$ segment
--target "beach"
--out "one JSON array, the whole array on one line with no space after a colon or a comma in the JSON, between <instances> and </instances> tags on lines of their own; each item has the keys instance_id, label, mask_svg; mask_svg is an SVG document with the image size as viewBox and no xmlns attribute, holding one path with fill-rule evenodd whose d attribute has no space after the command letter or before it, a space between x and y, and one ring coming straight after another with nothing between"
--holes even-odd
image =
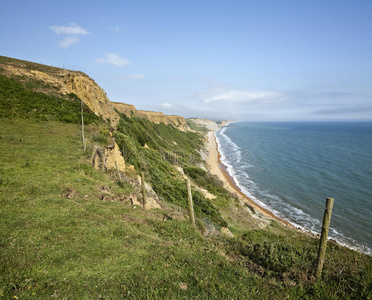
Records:
<instances>
[{"instance_id":1,"label":"beach","mask_svg":"<svg viewBox=\"0 0 372 300\"><path fill-rule=\"evenodd\" d=\"M276 220L289 227L295 228L292 224L280 218L275 215L270 211L262 207L255 202L242 192L240 188L236 184L233 178L229 174L226 170L226 168L221 161L221 156L218 149L218 144L215 135L215 131L209 131L207 134L207 149L208 153L207 162L208 168L211 174L216 176L223 182L224 186L228 191L237 196L239 200L248 205L252 207L256 211L261 214L265 217L269 219Z\"/></svg>"}]
</instances>

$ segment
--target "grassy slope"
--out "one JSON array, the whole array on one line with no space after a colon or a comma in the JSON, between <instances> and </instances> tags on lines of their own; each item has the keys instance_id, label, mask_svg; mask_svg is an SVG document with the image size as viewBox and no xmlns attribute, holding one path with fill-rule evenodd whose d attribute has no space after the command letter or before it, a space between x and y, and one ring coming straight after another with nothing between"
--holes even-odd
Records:
<instances>
[{"instance_id":1,"label":"grassy slope","mask_svg":"<svg viewBox=\"0 0 372 300\"><path fill-rule=\"evenodd\" d=\"M200 198L199 221L208 218L217 224L221 221L218 212L223 205L226 212L236 210L235 204L226 205L225 194L216 186L214 181L189 162L199 162L198 154L192 151L199 143L197 136L187 136L168 126L158 125L139 119L122 119L125 129L118 129L127 151L132 147L132 162L138 170L145 170L147 179L168 204L165 209L149 211L129 206L126 202L99 200L99 195L108 189L113 200L132 191L129 186L120 187L112 176L91 168L87 163L92 145L86 155L82 153L80 125L54 121L43 121L32 116L27 119L0 119L0 298L46 298L52 295L69 299L90 299L94 298L115 299L125 298L136 299L192 299L257 299L310 298L329 299L348 298L371 299L372 270L370 257L331 244L328 248L323 281L314 284L312 274L317 252L317 241L309 237L289 230L274 222L267 228L262 230L241 226L233 239L216 236L205 237L197 230L192 229L186 218L168 220L165 216L175 214L174 205L184 206L183 181L169 165L176 162L163 153L186 152L175 161L199 184L222 197L207 212L201 209L207 204L206 199ZM105 124L87 126L87 135L90 141L104 140ZM53 112L45 119L58 119ZM172 182L170 190L163 187ZM153 133L145 137L144 131Z\"/></svg>"},{"instance_id":2,"label":"grassy slope","mask_svg":"<svg viewBox=\"0 0 372 300\"><path fill-rule=\"evenodd\" d=\"M256 230L235 239L225 239L221 237L205 237L191 228L187 220L163 221L165 210L145 211L121 202L103 202L96 197L107 184L114 194L126 193L109 176L89 167L81 150L80 129L78 125L49 122L37 123L27 120L10 121L2 119L0 145L1 220L0 243L0 293L4 298L17 297L45 298L55 294L60 298L86 299L97 298L116 299L124 297L135 299L155 298L159 299L196 298L202 299L283 298L287 295L295 297L333 297L359 295L361 299L370 297L368 286L371 282L370 259L359 254L334 246L328 252L324 283L312 285L309 281L317 246L315 241L308 237L287 231L275 223L266 230Z\"/></svg>"}]
</instances>

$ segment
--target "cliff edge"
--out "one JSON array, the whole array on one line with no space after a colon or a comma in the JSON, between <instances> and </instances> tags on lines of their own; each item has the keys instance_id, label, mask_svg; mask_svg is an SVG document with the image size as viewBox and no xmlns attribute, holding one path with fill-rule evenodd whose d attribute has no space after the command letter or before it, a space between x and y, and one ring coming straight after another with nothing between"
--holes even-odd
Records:
<instances>
[{"instance_id":1,"label":"cliff edge","mask_svg":"<svg viewBox=\"0 0 372 300\"><path fill-rule=\"evenodd\" d=\"M114 107L118 112L123 114L129 117L135 116L137 117L146 119L154 123L158 124L163 123L166 125L171 125L182 131L187 132L185 131L191 131L184 117L173 115L165 115L164 113L160 112L147 111L141 110L137 110L134 105L116 102L111 102Z\"/></svg>"},{"instance_id":2,"label":"cliff edge","mask_svg":"<svg viewBox=\"0 0 372 300\"><path fill-rule=\"evenodd\" d=\"M91 78L83 72L70 70L44 65L26 61L0 56L0 73L8 77L15 77L27 84L33 81L34 89L45 93L65 96L70 94L74 94L84 102L97 116L101 116L105 120L109 120L115 129L118 125L120 117L117 111L130 117L134 116L147 119L150 121L158 124L163 123L167 125L171 125L182 131L189 131L190 129L183 117L179 116L167 116L160 112L156 112L137 110L134 105L128 104L111 102L108 98L106 92Z\"/></svg>"}]
</instances>

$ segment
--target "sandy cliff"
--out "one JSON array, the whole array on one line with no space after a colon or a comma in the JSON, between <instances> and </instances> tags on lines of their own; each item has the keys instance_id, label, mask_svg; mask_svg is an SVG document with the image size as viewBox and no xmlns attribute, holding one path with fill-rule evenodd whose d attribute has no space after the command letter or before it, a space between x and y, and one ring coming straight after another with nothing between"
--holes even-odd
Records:
<instances>
[{"instance_id":1,"label":"sandy cliff","mask_svg":"<svg viewBox=\"0 0 372 300\"><path fill-rule=\"evenodd\" d=\"M103 119L111 121L112 126L116 127L119 121L119 116L114 109L105 92L92 78L82 72L79 72L36 64L28 62L15 60L5 60L0 63L1 68L4 69L7 76L17 76L22 78L26 82L33 81L45 83L44 84L40 91L52 94L59 94L66 95L72 93L76 94L95 114L103 117Z\"/></svg>"},{"instance_id":2,"label":"sandy cliff","mask_svg":"<svg viewBox=\"0 0 372 300\"><path fill-rule=\"evenodd\" d=\"M103 119L110 121L112 126L116 128L120 118L115 109L129 117L134 116L147 119L150 121L158 124L163 123L167 125L171 125L183 131L189 131L190 129L183 117L179 116L167 116L160 112L156 112L137 110L134 105L128 104L111 102L108 98L105 91L91 78L83 72L68 70L30 62L0 56L0 63L1 73L11 76L21 77L24 82L34 81L41 82L45 85L39 90L51 94L67 95L71 93L75 94L97 115L102 116Z\"/></svg>"},{"instance_id":3,"label":"sandy cliff","mask_svg":"<svg viewBox=\"0 0 372 300\"><path fill-rule=\"evenodd\" d=\"M122 113L129 117L136 116L136 117L148 119L148 120L157 124L163 123L167 125L171 125L177 128L182 131L191 131L184 117L173 115L165 115L164 113L160 112L147 111L141 110L137 110L135 106L128 104L115 102L111 102L114 107L120 113Z\"/></svg>"},{"instance_id":4,"label":"sandy cliff","mask_svg":"<svg viewBox=\"0 0 372 300\"><path fill-rule=\"evenodd\" d=\"M76 94L92 111L98 115L103 116L101 118L110 120L112 125L116 127L119 121L119 116L116 112L113 106L109 100L104 90L92 79L88 76L83 73L77 72L69 72L64 78L64 84L70 92Z\"/></svg>"},{"instance_id":5,"label":"sandy cliff","mask_svg":"<svg viewBox=\"0 0 372 300\"><path fill-rule=\"evenodd\" d=\"M209 131L215 131L219 129L219 125L215 122L208 119L194 118L189 119L199 126L202 127L206 128Z\"/></svg>"}]
</instances>

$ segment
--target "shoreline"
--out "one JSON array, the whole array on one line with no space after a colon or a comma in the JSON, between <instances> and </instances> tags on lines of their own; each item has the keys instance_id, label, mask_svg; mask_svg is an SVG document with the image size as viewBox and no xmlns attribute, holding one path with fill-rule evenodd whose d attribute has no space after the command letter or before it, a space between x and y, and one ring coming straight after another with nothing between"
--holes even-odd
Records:
<instances>
[{"instance_id":1,"label":"shoreline","mask_svg":"<svg viewBox=\"0 0 372 300\"><path fill-rule=\"evenodd\" d=\"M218 149L218 145L215 134L216 131L209 131L207 134L208 143L207 145L208 155L207 162L210 173L217 176L223 183L224 187L230 192L235 195L244 203L250 206L265 217L269 219L278 221L284 225L293 229L300 230L294 226L289 222L280 218L273 213L269 210L261 206L254 201L241 190L238 186L235 181L230 175L227 171L227 167L222 163L221 159L221 155Z\"/></svg>"},{"instance_id":2,"label":"shoreline","mask_svg":"<svg viewBox=\"0 0 372 300\"><path fill-rule=\"evenodd\" d=\"M318 239L320 238L320 234L304 228L299 225L293 224L286 220L279 217L269 210L261 206L242 191L230 174L228 174L227 167L221 160L221 155L218 148L218 143L215 134L216 130L208 132L206 136L208 144L206 145L206 149L208 152L207 163L209 172L213 175L215 175L223 182L223 186L230 192L238 197L239 200L253 208L257 212L269 220L274 220L279 222L286 227L314 238ZM328 238L328 241L342 247L345 247L352 250L369 255L372 255L371 251L363 251L361 248L353 246L341 241L336 240L332 238Z\"/></svg>"}]
</instances>

